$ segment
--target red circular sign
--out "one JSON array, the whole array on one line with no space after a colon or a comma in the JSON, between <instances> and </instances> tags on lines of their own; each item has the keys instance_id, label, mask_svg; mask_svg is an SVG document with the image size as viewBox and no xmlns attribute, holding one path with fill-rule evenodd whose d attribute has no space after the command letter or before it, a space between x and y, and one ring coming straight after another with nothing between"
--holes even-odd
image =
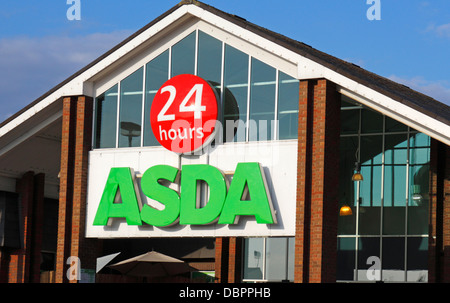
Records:
<instances>
[{"instance_id":1,"label":"red circular sign","mask_svg":"<svg viewBox=\"0 0 450 303\"><path fill-rule=\"evenodd\" d=\"M151 127L156 138L162 146L171 151L182 154L195 152L207 144L213 139L218 115L218 104L215 92L208 82L197 76L188 74L184 74L173 77L163 84L155 96L152 103L150 114Z\"/></svg>"}]
</instances>

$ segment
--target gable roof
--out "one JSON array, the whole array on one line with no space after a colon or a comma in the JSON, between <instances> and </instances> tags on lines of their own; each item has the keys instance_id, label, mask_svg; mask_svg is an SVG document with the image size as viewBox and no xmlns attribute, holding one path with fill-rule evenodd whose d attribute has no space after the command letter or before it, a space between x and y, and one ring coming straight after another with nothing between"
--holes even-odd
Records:
<instances>
[{"instance_id":1,"label":"gable roof","mask_svg":"<svg viewBox=\"0 0 450 303\"><path fill-rule=\"evenodd\" d=\"M433 137L438 140L450 145L450 107L432 98L393 81L363 69L358 66L315 49L310 46L249 22L241 17L224 12L204 3L194 0L184 0L179 3L110 50L65 80L0 124L0 137L30 116L25 114L31 110L35 112L65 95L89 94L89 86L83 85L85 81L108 66L113 61L123 57L131 50L129 45L139 38L142 44L143 39L150 37L184 16L190 14L222 27L225 31L229 29L222 24L235 26L239 30L245 32L250 43L255 39L260 38L272 46L265 48L272 52L275 46L298 56L298 79L326 78L337 84L341 93L345 94L358 101ZM69 86L76 81L75 88Z\"/></svg>"}]
</instances>

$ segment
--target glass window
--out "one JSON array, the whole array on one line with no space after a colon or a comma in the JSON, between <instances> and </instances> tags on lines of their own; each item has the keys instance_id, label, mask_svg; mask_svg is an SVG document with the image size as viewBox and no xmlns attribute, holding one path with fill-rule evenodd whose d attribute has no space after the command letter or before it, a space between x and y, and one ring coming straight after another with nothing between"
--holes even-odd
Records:
<instances>
[{"instance_id":1,"label":"glass window","mask_svg":"<svg viewBox=\"0 0 450 303\"><path fill-rule=\"evenodd\" d=\"M289 76L282 72L279 72L278 87L278 137L280 140L287 139L296 139L298 136L298 117L299 95L299 81Z\"/></svg>"},{"instance_id":2,"label":"glass window","mask_svg":"<svg viewBox=\"0 0 450 303\"><path fill-rule=\"evenodd\" d=\"M408 234L417 235L428 234L428 222L427 218L429 201L429 172L430 168L429 164L430 158L430 137L423 134L415 134L410 136L410 154L409 179L408 228Z\"/></svg>"},{"instance_id":3,"label":"glass window","mask_svg":"<svg viewBox=\"0 0 450 303\"><path fill-rule=\"evenodd\" d=\"M383 281L405 281L405 238L401 237L384 237L383 240L382 276Z\"/></svg>"},{"instance_id":4,"label":"glass window","mask_svg":"<svg viewBox=\"0 0 450 303\"><path fill-rule=\"evenodd\" d=\"M386 165L401 164L406 164L407 160L407 153L408 143L407 134L400 134L396 135L385 135L385 157L384 161Z\"/></svg>"},{"instance_id":5,"label":"glass window","mask_svg":"<svg viewBox=\"0 0 450 303\"><path fill-rule=\"evenodd\" d=\"M408 127L400 122L397 121L386 116L385 117L385 131L388 132L406 132L408 129Z\"/></svg>"},{"instance_id":6,"label":"glass window","mask_svg":"<svg viewBox=\"0 0 450 303\"><path fill-rule=\"evenodd\" d=\"M95 121L94 148L112 148L116 147L117 104L118 86L117 84L110 89L96 98L95 106L96 114Z\"/></svg>"},{"instance_id":7,"label":"glass window","mask_svg":"<svg viewBox=\"0 0 450 303\"><path fill-rule=\"evenodd\" d=\"M244 279L255 280L259 280L263 279L263 275L264 251L264 238L246 238L245 241L244 266Z\"/></svg>"},{"instance_id":8,"label":"glass window","mask_svg":"<svg viewBox=\"0 0 450 303\"><path fill-rule=\"evenodd\" d=\"M141 68L120 82L120 113L119 126L120 130L119 141L119 147L140 147L142 110L143 68Z\"/></svg>"},{"instance_id":9,"label":"glass window","mask_svg":"<svg viewBox=\"0 0 450 303\"><path fill-rule=\"evenodd\" d=\"M154 97L160 88L168 79L169 51L166 51L151 61L146 65L145 103L144 124L144 146L158 146L159 144L151 130L150 121L150 111L152 102Z\"/></svg>"},{"instance_id":10,"label":"glass window","mask_svg":"<svg viewBox=\"0 0 450 303\"><path fill-rule=\"evenodd\" d=\"M337 247L337 280L354 280L355 256L355 250L356 238L351 237L349 238L338 238Z\"/></svg>"},{"instance_id":11,"label":"glass window","mask_svg":"<svg viewBox=\"0 0 450 303\"><path fill-rule=\"evenodd\" d=\"M289 244L286 238L267 238L266 245L266 279L274 281L275 280L281 281L283 280L287 280L287 266L288 254L287 256L289 250L288 245Z\"/></svg>"},{"instance_id":12,"label":"glass window","mask_svg":"<svg viewBox=\"0 0 450 303\"><path fill-rule=\"evenodd\" d=\"M428 265L428 237L411 237L407 239L407 253L408 257L407 268L407 281L418 282L428 282L428 271L427 273Z\"/></svg>"},{"instance_id":13,"label":"glass window","mask_svg":"<svg viewBox=\"0 0 450 303\"><path fill-rule=\"evenodd\" d=\"M112 99L106 99L104 94L96 98L97 110L94 133L94 147L126 147L159 146L150 126L149 115L154 96L167 79L182 74L196 74L209 82L216 90L221 109L219 113L222 124L224 142L241 142L258 140L287 139L297 139L298 125L298 113L299 81L250 56L197 29L122 81L117 86L119 90L115 108ZM113 116L115 110L119 117L119 123L113 119L101 119L104 115ZM145 84L143 73L145 67ZM273 133L276 129L278 134ZM278 109L275 114L276 105Z\"/></svg>"},{"instance_id":14,"label":"glass window","mask_svg":"<svg viewBox=\"0 0 450 303\"><path fill-rule=\"evenodd\" d=\"M229 142L235 141L239 142L247 140L246 139L245 127L247 122L247 108L249 61L249 56L242 52L228 45L225 45L224 80L225 94L224 99L224 126L225 132L224 141Z\"/></svg>"},{"instance_id":15,"label":"glass window","mask_svg":"<svg viewBox=\"0 0 450 303\"><path fill-rule=\"evenodd\" d=\"M383 130L383 116L376 112L369 109L364 109L361 113L361 133L381 133Z\"/></svg>"},{"instance_id":16,"label":"glass window","mask_svg":"<svg viewBox=\"0 0 450 303\"><path fill-rule=\"evenodd\" d=\"M295 246L293 237L288 238L282 237L275 237L271 238L246 238L244 242L244 280L251 281L284 281L286 280L293 281L294 277L294 256Z\"/></svg>"},{"instance_id":17,"label":"glass window","mask_svg":"<svg viewBox=\"0 0 450 303\"><path fill-rule=\"evenodd\" d=\"M406 195L406 179L407 167L404 165L385 165L384 192L384 207L383 211L384 217L384 222L383 233L392 235L405 233Z\"/></svg>"},{"instance_id":18,"label":"glass window","mask_svg":"<svg viewBox=\"0 0 450 303\"><path fill-rule=\"evenodd\" d=\"M360 111L361 110L358 109L354 110L342 110L341 113L341 134L358 134L359 128Z\"/></svg>"},{"instance_id":19,"label":"glass window","mask_svg":"<svg viewBox=\"0 0 450 303\"><path fill-rule=\"evenodd\" d=\"M198 70L197 75L210 82L215 86L220 87L221 81L222 52L222 42L206 34L199 30L198 45Z\"/></svg>"},{"instance_id":20,"label":"glass window","mask_svg":"<svg viewBox=\"0 0 450 303\"><path fill-rule=\"evenodd\" d=\"M171 77L182 74L195 74L195 52L196 36L196 32L193 32L172 47L171 66Z\"/></svg>"},{"instance_id":21,"label":"glass window","mask_svg":"<svg viewBox=\"0 0 450 303\"><path fill-rule=\"evenodd\" d=\"M361 165L382 165L383 147L382 143L383 141L383 136L379 135L369 135L360 137L361 144L360 159Z\"/></svg>"},{"instance_id":22,"label":"glass window","mask_svg":"<svg viewBox=\"0 0 450 303\"><path fill-rule=\"evenodd\" d=\"M340 175L339 182L339 207L346 205L351 207L354 214L356 214L356 183L352 181L352 176L355 165L356 158L355 156L358 145L358 136L352 136L350 137L340 137L340 167L339 171ZM352 215L353 216L339 216L338 230L338 234L355 234L356 228L356 216Z\"/></svg>"},{"instance_id":23,"label":"glass window","mask_svg":"<svg viewBox=\"0 0 450 303\"><path fill-rule=\"evenodd\" d=\"M363 107L359 110L352 107L351 102L346 102L341 109L341 119L349 121L342 121L340 156L340 191L339 200L340 204L351 199L345 197L353 188L354 200L359 202L358 207L353 207L353 215L338 218L338 279L363 281L369 279L366 275L369 267L366 263L369 256L381 257L381 280L386 281L427 281L428 220L429 190L429 168L430 138L394 120ZM359 155L363 180L358 182L347 182L353 169L349 163L354 156L358 155L358 141L360 143ZM352 263L351 255L344 250L345 246L351 251L353 238L358 239L358 245L355 251L358 273L355 278L351 275ZM361 122L358 127L354 127L358 116L349 113L361 111ZM353 228L354 223L358 228ZM355 122L350 123L352 118Z\"/></svg>"},{"instance_id":24,"label":"glass window","mask_svg":"<svg viewBox=\"0 0 450 303\"><path fill-rule=\"evenodd\" d=\"M272 124L275 119L275 102L276 80L276 70L272 67L252 57L251 68L251 81L250 104L250 112L248 124L249 130L249 141L264 141L273 139L272 128Z\"/></svg>"}]
</instances>

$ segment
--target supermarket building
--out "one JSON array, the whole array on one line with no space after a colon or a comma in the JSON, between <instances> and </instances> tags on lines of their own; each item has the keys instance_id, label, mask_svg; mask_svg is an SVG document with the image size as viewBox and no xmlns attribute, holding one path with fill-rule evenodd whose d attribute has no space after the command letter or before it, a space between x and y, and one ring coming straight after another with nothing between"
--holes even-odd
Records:
<instances>
[{"instance_id":1,"label":"supermarket building","mask_svg":"<svg viewBox=\"0 0 450 303\"><path fill-rule=\"evenodd\" d=\"M204 274L212 276L216 282L350 282L359 281L450 282L450 107L416 91L298 42L197 1L183 1L142 29L14 115L0 125L0 281L13 283L34 282L78 282L67 275L73 256L78 260L83 281L141 281L107 271L95 272L99 258L120 252L112 263L153 250L181 259L196 270L188 277L169 278L165 281L189 281ZM181 152L170 142L189 134L203 140L200 145ZM183 114L193 117L185 133L164 122L178 120ZM213 126L195 124L200 116L213 113ZM379 268L377 277L369 275ZM212 92L211 99L202 98Z\"/></svg>"}]
</instances>

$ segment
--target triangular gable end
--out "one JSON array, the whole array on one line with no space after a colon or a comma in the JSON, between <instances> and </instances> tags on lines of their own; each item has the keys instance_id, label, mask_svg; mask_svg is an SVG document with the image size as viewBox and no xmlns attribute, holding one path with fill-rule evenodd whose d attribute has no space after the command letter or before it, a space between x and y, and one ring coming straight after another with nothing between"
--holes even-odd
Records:
<instances>
[{"instance_id":1,"label":"triangular gable end","mask_svg":"<svg viewBox=\"0 0 450 303\"><path fill-rule=\"evenodd\" d=\"M84 95L93 97L119 77L132 72L134 68L146 62L151 56L155 57L168 46L176 42L175 37L179 39L200 24L204 30L209 27L211 35L266 62L292 76L300 80L307 79L325 78L337 84L339 92L387 116L399 121L450 146L449 107L423 95L425 102L423 108L419 105L392 94L386 89L377 84L385 80L392 84L393 82L372 74L348 63L317 51L305 45L259 27L240 18L220 11L212 7L197 1L183 1L123 42L56 87L2 124L0 130L1 137L35 116L64 96ZM420 94L397 84L396 85L416 96ZM375 79L372 84L367 81L371 76ZM364 79L360 75L371 75Z\"/></svg>"}]
</instances>

